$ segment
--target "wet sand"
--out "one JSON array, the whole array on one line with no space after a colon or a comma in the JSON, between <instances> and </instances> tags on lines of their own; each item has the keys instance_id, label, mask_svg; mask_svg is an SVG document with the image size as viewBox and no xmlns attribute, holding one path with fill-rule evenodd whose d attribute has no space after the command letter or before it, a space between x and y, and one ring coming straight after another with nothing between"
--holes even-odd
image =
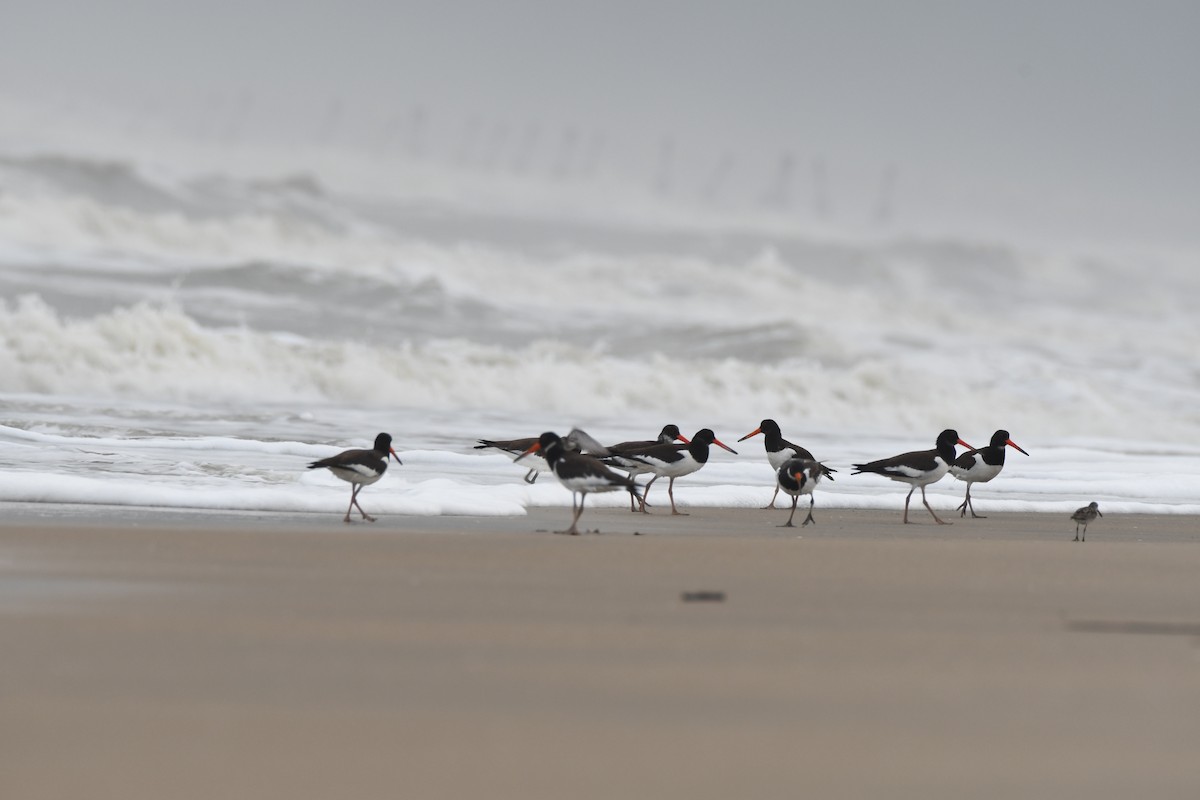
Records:
<instances>
[{"instance_id":1,"label":"wet sand","mask_svg":"<svg viewBox=\"0 0 1200 800\"><path fill-rule=\"evenodd\" d=\"M589 508L582 522L605 533L566 538L548 533L568 521L566 509L535 509L521 518L383 518L373 525L342 525L339 517L162 512L78 507L0 506L0 797L13 800L52 798L776 798L789 797L986 798L1192 798L1200 795L1195 753L1200 734L1200 526L1193 517L1107 515L1090 526L1087 543L1072 543L1073 523L1061 515L1006 514L944 526L899 524L899 512L821 510L816 528L778 529L787 512L699 509L686 519Z\"/></svg>"}]
</instances>

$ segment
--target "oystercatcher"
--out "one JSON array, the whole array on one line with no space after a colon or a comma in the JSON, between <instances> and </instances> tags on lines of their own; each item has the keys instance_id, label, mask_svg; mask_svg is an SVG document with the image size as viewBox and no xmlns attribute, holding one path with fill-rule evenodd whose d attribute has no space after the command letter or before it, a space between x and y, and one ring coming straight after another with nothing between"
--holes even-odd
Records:
<instances>
[{"instance_id":1,"label":"oystercatcher","mask_svg":"<svg viewBox=\"0 0 1200 800\"><path fill-rule=\"evenodd\" d=\"M619 443L607 448L612 455L636 455L636 451L659 444L668 444L678 441L686 444L690 441L680 433L680 429L675 424L667 424L662 429L656 440L631 441ZM627 458L621 466L633 480L638 474L654 472L648 465ZM657 478L656 474L645 486L643 494ZM638 510L631 495L631 511Z\"/></svg>"},{"instance_id":2,"label":"oystercatcher","mask_svg":"<svg viewBox=\"0 0 1200 800\"><path fill-rule=\"evenodd\" d=\"M777 471L777 486L793 497L791 512L787 522L779 527L794 527L792 522L797 505L798 497L806 494L810 496L810 508L808 514L801 527L811 523L815 524L813 509L815 502L814 490L821 477L826 474L826 468L821 464L813 460L804 458L792 458L783 463Z\"/></svg>"},{"instance_id":3,"label":"oystercatcher","mask_svg":"<svg viewBox=\"0 0 1200 800\"><path fill-rule=\"evenodd\" d=\"M1072 514L1071 519L1076 522L1076 533L1074 541L1086 541L1086 530L1089 523L1099 517L1103 516L1098 507L1098 503L1094 501L1087 506L1079 508ZM1080 525L1082 525L1082 531L1083 535L1081 540L1080 531Z\"/></svg>"},{"instance_id":4,"label":"oystercatcher","mask_svg":"<svg viewBox=\"0 0 1200 800\"><path fill-rule=\"evenodd\" d=\"M811 460L815 460L813 456L807 449L786 440L782 436L779 425L772 419L764 419L755 430L742 437L738 441L744 441L761 433L764 435L764 444L768 460L773 470L777 472L787 461L797 458ZM763 508L775 508L775 503L781 484L777 482L774 493L768 506ZM832 473L837 471L822 465L823 476L833 481Z\"/></svg>"},{"instance_id":5,"label":"oystercatcher","mask_svg":"<svg viewBox=\"0 0 1200 800\"><path fill-rule=\"evenodd\" d=\"M637 497L637 486L629 477L618 474L592 456L568 450L562 438L552 432L544 432L517 460L540 453L560 482L573 493L579 492L581 498L569 529L555 532L578 536L577 523L582 513L587 493L602 492L625 489Z\"/></svg>"},{"instance_id":6,"label":"oystercatcher","mask_svg":"<svg viewBox=\"0 0 1200 800\"><path fill-rule=\"evenodd\" d=\"M938 435L935 449L911 452L863 464L854 464L855 470L852 474L873 473L895 480L907 483L913 487L906 497L903 522L909 524L907 516L912 493L919 486L922 490L922 501L938 524L949 524L939 518L928 503L925 494L925 486L937 481L946 474L955 457L955 444L971 449L971 445L963 441L954 429L946 429Z\"/></svg>"},{"instance_id":7,"label":"oystercatcher","mask_svg":"<svg viewBox=\"0 0 1200 800\"><path fill-rule=\"evenodd\" d=\"M514 457L514 461L530 448L533 444L537 442L537 438L531 437L511 440L495 440L479 439L473 449L481 449L494 448L507 453ZM540 472L549 471L549 467L544 459L539 455L535 454L530 457L528 470L524 478L526 482L531 484L535 483Z\"/></svg>"},{"instance_id":8,"label":"oystercatcher","mask_svg":"<svg viewBox=\"0 0 1200 800\"><path fill-rule=\"evenodd\" d=\"M349 506L343 522L350 523L350 512L356 506L365 520L372 522L376 519L367 514L357 502L357 495L363 487L377 482L387 470L389 457L394 457L398 463L403 464L392 447L392 437L386 433L378 433L372 449L350 449L335 455L309 464L308 469L327 468L337 477L352 484L352 492Z\"/></svg>"},{"instance_id":9,"label":"oystercatcher","mask_svg":"<svg viewBox=\"0 0 1200 800\"><path fill-rule=\"evenodd\" d=\"M538 437L529 437L511 440L495 440L479 439L473 449L485 449L492 448L500 450L512 456L515 461L522 457L534 443L538 442ZM546 461L540 454L535 453L528 456L529 469L524 477L525 482L532 484L536 482L539 473L551 471ZM570 436L564 442L569 450L577 451L581 448Z\"/></svg>"},{"instance_id":10,"label":"oystercatcher","mask_svg":"<svg viewBox=\"0 0 1200 800\"><path fill-rule=\"evenodd\" d=\"M989 446L975 450L970 450L958 456L950 466L949 471L954 477L967 483L966 493L964 501L958 508L961 512L960 517L964 517L969 509L973 518L987 518L975 513L970 495L972 482L989 482L1000 473L1005 463L1005 447L1010 446L1027 456L1030 455L1009 438L1009 433L1005 430L998 430L992 435Z\"/></svg>"},{"instance_id":11,"label":"oystercatcher","mask_svg":"<svg viewBox=\"0 0 1200 800\"><path fill-rule=\"evenodd\" d=\"M736 450L719 441L712 430L705 428L697 432L687 444L661 443L631 450L622 455L615 455L612 461L623 469L640 462L656 475L643 490L641 510L646 513L645 496L654 480L663 475L669 478L668 493L671 501L672 515L683 515L676 507L673 497L673 484L675 479L698 471L708 460L710 445L715 444L736 455Z\"/></svg>"}]
</instances>

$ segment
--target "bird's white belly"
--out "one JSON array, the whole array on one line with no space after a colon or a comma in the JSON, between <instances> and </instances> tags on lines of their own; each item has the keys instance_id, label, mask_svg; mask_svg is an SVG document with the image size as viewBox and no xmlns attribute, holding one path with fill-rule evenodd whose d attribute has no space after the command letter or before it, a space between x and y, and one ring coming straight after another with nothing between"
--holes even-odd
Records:
<instances>
[{"instance_id":1,"label":"bird's white belly","mask_svg":"<svg viewBox=\"0 0 1200 800\"><path fill-rule=\"evenodd\" d=\"M330 467L330 471L337 477L345 481L355 484L370 485L378 481L381 477L382 473L363 466L352 467L342 466Z\"/></svg>"},{"instance_id":2,"label":"bird's white belly","mask_svg":"<svg viewBox=\"0 0 1200 800\"><path fill-rule=\"evenodd\" d=\"M940 458L936 460L937 466L934 470L924 471L902 466L894 467L887 473L887 477L902 482L908 483L914 486L924 486L940 480L948 471L949 467Z\"/></svg>"},{"instance_id":3,"label":"bird's white belly","mask_svg":"<svg viewBox=\"0 0 1200 800\"><path fill-rule=\"evenodd\" d=\"M518 453L511 454L514 460L518 465L541 472L548 472L552 470L544 457L537 453L533 453L525 456L519 461L515 460L522 454Z\"/></svg>"},{"instance_id":4,"label":"bird's white belly","mask_svg":"<svg viewBox=\"0 0 1200 800\"><path fill-rule=\"evenodd\" d=\"M632 476L654 472L654 470L651 466L633 461L632 459L622 459L617 468L627 472Z\"/></svg>"},{"instance_id":5,"label":"bird's white belly","mask_svg":"<svg viewBox=\"0 0 1200 800\"><path fill-rule=\"evenodd\" d=\"M604 477L596 476L582 476L584 477L558 478L561 484L573 492L590 493L611 491L624 488L622 485L614 483Z\"/></svg>"},{"instance_id":6,"label":"bird's white belly","mask_svg":"<svg viewBox=\"0 0 1200 800\"><path fill-rule=\"evenodd\" d=\"M703 466L703 462L697 461L689 456L686 456L678 461L668 464L659 464L655 465L654 470L657 474L667 477L679 477L687 475L699 470Z\"/></svg>"},{"instance_id":7,"label":"bird's white belly","mask_svg":"<svg viewBox=\"0 0 1200 800\"><path fill-rule=\"evenodd\" d=\"M954 466L949 467L951 474L957 479L969 482L988 482L1000 474L1003 465L990 465L980 461L969 469L965 469Z\"/></svg>"},{"instance_id":8,"label":"bird's white belly","mask_svg":"<svg viewBox=\"0 0 1200 800\"><path fill-rule=\"evenodd\" d=\"M778 470L789 460L797 456L794 450L785 448L781 450L767 453L768 460L774 470Z\"/></svg>"}]
</instances>

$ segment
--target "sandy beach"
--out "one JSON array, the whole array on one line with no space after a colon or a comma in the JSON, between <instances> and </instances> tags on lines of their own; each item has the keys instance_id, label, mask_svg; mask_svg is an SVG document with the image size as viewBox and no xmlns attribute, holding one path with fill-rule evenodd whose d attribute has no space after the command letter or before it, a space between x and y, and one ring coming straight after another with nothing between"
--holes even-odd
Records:
<instances>
[{"instance_id":1,"label":"sandy beach","mask_svg":"<svg viewBox=\"0 0 1200 800\"><path fill-rule=\"evenodd\" d=\"M1057 515L1006 514L938 527L919 511L920 525L902 526L897 512L817 510L817 527L780 529L787 512L699 509L686 519L589 508L581 524L604 533L569 538L548 533L569 521L566 509L532 509L528 517L387 517L372 525L343 525L339 515L250 515L12 504L0 522L0 794L7 800L54 798L549 798L984 797L1191 798L1200 794L1194 747L1200 739L1200 525L1191 517L1109 515L1090 526L1087 543L1072 543L1073 523Z\"/></svg>"}]
</instances>

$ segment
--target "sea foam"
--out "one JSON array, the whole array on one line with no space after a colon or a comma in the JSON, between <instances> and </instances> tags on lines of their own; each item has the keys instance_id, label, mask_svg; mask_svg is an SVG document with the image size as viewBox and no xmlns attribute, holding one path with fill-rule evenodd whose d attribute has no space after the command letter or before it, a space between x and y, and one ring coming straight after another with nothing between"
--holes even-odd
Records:
<instances>
[{"instance_id":1,"label":"sea foam","mask_svg":"<svg viewBox=\"0 0 1200 800\"><path fill-rule=\"evenodd\" d=\"M346 486L304 471L304 462L339 446L365 446L377 430L389 429L422 466L420 478L399 469L371 492L396 513L518 513L530 505L570 502L549 478L530 488L507 458L469 452L475 438L527 436L584 423L605 441L652 437L665 422L716 429L727 442L771 416L822 459L841 465L931 446L937 431L950 426L978 445L1002 426L1035 456L1012 458L1004 474L978 496L999 508L1070 509L1094 495L1115 509L1176 511L1195 508L1200 413L1199 332L1193 307L1200 285L1194 254L1046 248L982 239L825 235L680 218L664 223L524 217L347 195L303 179L245 180L226 175L178 176L132 164L59 156L0 158L0 427L1 499L302 510L338 500ZM721 456L676 491L689 504L764 504L773 481L753 441L740 457ZM851 507L893 507L897 488L841 474L818 503ZM947 503L963 488L947 479L930 491Z\"/></svg>"}]
</instances>

